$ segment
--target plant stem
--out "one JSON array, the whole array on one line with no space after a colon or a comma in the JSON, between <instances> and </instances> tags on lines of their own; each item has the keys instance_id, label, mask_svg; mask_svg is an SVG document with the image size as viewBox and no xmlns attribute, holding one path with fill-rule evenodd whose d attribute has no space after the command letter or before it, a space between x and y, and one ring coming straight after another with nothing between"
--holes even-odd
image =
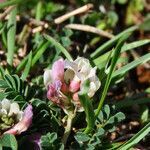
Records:
<instances>
[{"instance_id":1,"label":"plant stem","mask_svg":"<svg viewBox=\"0 0 150 150\"><path fill-rule=\"evenodd\" d=\"M71 131L72 125L73 120L75 116L75 113L69 113L68 116L67 120L67 124L65 128L65 131L63 136L62 141L64 144L65 145L66 145L68 137L69 137Z\"/></svg>"}]
</instances>

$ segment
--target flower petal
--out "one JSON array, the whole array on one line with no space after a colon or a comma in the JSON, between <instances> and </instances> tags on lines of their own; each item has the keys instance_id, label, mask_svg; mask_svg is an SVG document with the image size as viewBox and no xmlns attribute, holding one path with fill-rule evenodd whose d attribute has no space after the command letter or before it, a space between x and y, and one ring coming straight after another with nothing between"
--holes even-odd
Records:
<instances>
[{"instance_id":1,"label":"flower petal","mask_svg":"<svg viewBox=\"0 0 150 150\"><path fill-rule=\"evenodd\" d=\"M69 89L70 91L74 93L75 92L77 92L80 88L80 82L78 81L73 80L70 82Z\"/></svg>"},{"instance_id":2,"label":"flower petal","mask_svg":"<svg viewBox=\"0 0 150 150\"><path fill-rule=\"evenodd\" d=\"M7 115L7 113L6 109L0 109L0 117L4 115Z\"/></svg>"},{"instance_id":3,"label":"flower petal","mask_svg":"<svg viewBox=\"0 0 150 150\"><path fill-rule=\"evenodd\" d=\"M71 69L67 69L64 74L64 79L66 83L68 83L74 78L75 72Z\"/></svg>"},{"instance_id":4,"label":"flower petal","mask_svg":"<svg viewBox=\"0 0 150 150\"><path fill-rule=\"evenodd\" d=\"M63 81L64 79L64 60L62 59L60 59L54 63L52 67L52 77L54 81L58 80Z\"/></svg>"},{"instance_id":5,"label":"flower petal","mask_svg":"<svg viewBox=\"0 0 150 150\"><path fill-rule=\"evenodd\" d=\"M48 99L50 99L54 97L55 97L56 93L56 89L54 85L52 84L51 83L48 87L47 96Z\"/></svg>"},{"instance_id":6,"label":"flower petal","mask_svg":"<svg viewBox=\"0 0 150 150\"><path fill-rule=\"evenodd\" d=\"M9 100L8 99L4 99L1 101L2 107L2 108L6 110L8 112L9 112L10 106L11 104Z\"/></svg>"},{"instance_id":7,"label":"flower petal","mask_svg":"<svg viewBox=\"0 0 150 150\"><path fill-rule=\"evenodd\" d=\"M16 135L20 134L28 129L32 122L33 114L32 109L32 105L28 105L24 111L23 117L21 121L19 122L14 126L3 134L7 134L5 133Z\"/></svg>"},{"instance_id":8,"label":"flower petal","mask_svg":"<svg viewBox=\"0 0 150 150\"><path fill-rule=\"evenodd\" d=\"M47 94L47 98L50 99L54 97L57 97L62 85L61 81L57 80L59 81L55 81L54 83L49 85L48 88Z\"/></svg>"},{"instance_id":9,"label":"flower petal","mask_svg":"<svg viewBox=\"0 0 150 150\"><path fill-rule=\"evenodd\" d=\"M47 84L52 83L52 81L51 70L46 70L44 73L44 84L47 88L48 86L49 85Z\"/></svg>"},{"instance_id":10,"label":"flower petal","mask_svg":"<svg viewBox=\"0 0 150 150\"><path fill-rule=\"evenodd\" d=\"M8 115L8 116L12 116L14 113L15 115L19 113L20 109L18 103L14 102L10 105L10 109Z\"/></svg>"}]
</instances>

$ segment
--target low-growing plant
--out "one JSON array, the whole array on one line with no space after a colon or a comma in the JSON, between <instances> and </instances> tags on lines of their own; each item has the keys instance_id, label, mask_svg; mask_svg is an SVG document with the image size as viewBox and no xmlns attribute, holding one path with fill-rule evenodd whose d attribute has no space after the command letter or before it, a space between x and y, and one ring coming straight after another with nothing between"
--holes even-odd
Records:
<instances>
[{"instance_id":1,"label":"low-growing plant","mask_svg":"<svg viewBox=\"0 0 150 150\"><path fill-rule=\"evenodd\" d=\"M122 150L130 149L140 142L150 132L149 113L149 108L144 106L141 115L142 129L129 139L119 141L110 139L110 135L117 131L119 125L126 122L126 116L128 117L123 109L136 103L141 104L149 103L149 98L145 96L142 102L138 99L134 102L129 99L133 98L125 95L125 99L120 102L110 102L109 91L119 84L126 80L127 73L141 64L147 63L150 59L150 53L146 53L142 56L139 56L134 60L122 57L123 53L132 52L133 49L150 43L150 39L147 39L131 42L130 38L135 31L147 29L147 20L142 23L130 27L116 35L111 35L111 39L96 47L94 51L86 54L78 52L77 57L73 55L76 52L69 51L76 37L72 38L74 34L79 35L71 30L64 28L58 34L52 22L53 14L47 15L48 12L53 13L58 13L65 10L65 5L52 2L42 1L38 1L35 8L35 1L32 1L30 5L25 7L22 1L18 0L4 1L0 3L0 10L9 6L9 16L7 21L5 20L0 21L0 47L4 52L4 62L0 66L0 149L10 149L14 150L21 149L41 149L45 150L82 149L94 150L96 149L111 150L115 149ZM117 24L118 18L117 13L109 11L105 19L101 13L95 12L81 19L82 22L93 24L96 19L101 18L102 22L95 22L102 29L112 28ZM23 25L23 29L17 29L18 24L17 17L18 11L25 22L27 21L27 26ZM30 6L34 7L30 17L22 14L21 11L30 9ZM111 5L118 3L124 6L128 1L111 0ZM32 29L33 25L41 27L40 33ZM25 54L19 55L19 48L23 54L23 49L26 49ZM70 20L71 24L75 18L71 18ZM111 22L115 16L115 23ZM52 30L47 24L51 24ZM90 42L96 40L93 37ZM103 26L105 20L108 22ZM35 15L35 20L31 17ZM0 15L0 19L4 17ZM101 41L99 37L97 41ZM27 41L30 40L29 45ZM44 21L41 20L45 17Z\"/></svg>"}]
</instances>

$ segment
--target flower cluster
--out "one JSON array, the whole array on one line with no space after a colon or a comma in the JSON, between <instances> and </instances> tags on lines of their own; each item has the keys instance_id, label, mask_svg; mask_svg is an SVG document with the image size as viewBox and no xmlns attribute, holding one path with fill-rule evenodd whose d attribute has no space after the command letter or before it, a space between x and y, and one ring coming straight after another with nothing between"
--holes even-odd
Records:
<instances>
[{"instance_id":1,"label":"flower cluster","mask_svg":"<svg viewBox=\"0 0 150 150\"><path fill-rule=\"evenodd\" d=\"M14 102L11 103L8 99L3 99L0 103L0 135L3 134L7 133L15 135L19 134L27 130L30 125L31 125L32 121L33 114L32 110L32 106L30 105L28 105L24 111L21 111L19 107L18 103Z\"/></svg>"},{"instance_id":2,"label":"flower cluster","mask_svg":"<svg viewBox=\"0 0 150 150\"><path fill-rule=\"evenodd\" d=\"M65 110L67 109L73 105L77 108L77 111L83 111L83 109L80 103L80 101L78 96L78 92L79 92L83 89L83 85L86 80L89 80L90 82L88 93L87 93L90 98L94 96L95 92L99 89L100 85L100 81L96 75L96 67L92 68L88 60L84 58L80 57L78 57L75 61L71 61L60 59L54 63L51 70L46 70L44 73L44 83L47 89L47 97L56 104L63 108Z\"/></svg>"}]
</instances>

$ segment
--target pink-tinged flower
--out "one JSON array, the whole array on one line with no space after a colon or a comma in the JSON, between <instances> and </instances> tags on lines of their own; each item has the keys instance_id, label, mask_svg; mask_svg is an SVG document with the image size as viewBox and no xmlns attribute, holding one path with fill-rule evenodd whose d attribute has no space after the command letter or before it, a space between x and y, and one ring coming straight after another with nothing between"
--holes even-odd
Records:
<instances>
[{"instance_id":1,"label":"pink-tinged flower","mask_svg":"<svg viewBox=\"0 0 150 150\"><path fill-rule=\"evenodd\" d=\"M64 77L64 63L63 59L60 59L54 63L52 67L52 78L55 82L56 81L58 80L63 81Z\"/></svg>"},{"instance_id":2,"label":"pink-tinged flower","mask_svg":"<svg viewBox=\"0 0 150 150\"><path fill-rule=\"evenodd\" d=\"M32 110L32 106L30 105L28 105L24 111L25 112L21 111L20 110L19 106L16 102L12 102L12 103L8 100L7 99L3 99L0 103L0 129L1 133L0 134L7 134L5 133L16 135L20 134L28 129L32 122L33 113Z\"/></svg>"},{"instance_id":3,"label":"pink-tinged flower","mask_svg":"<svg viewBox=\"0 0 150 150\"><path fill-rule=\"evenodd\" d=\"M54 82L55 81L63 81L64 79L64 63L63 59L60 59L54 63L52 67L52 70L46 70L44 73L44 83L47 88L49 84Z\"/></svg>"},{"instance_id":4,"label":"pink-tinged flower","mask_svg":"<svg viewBox=\"0 0 150 150\"><path fill-rule=\"evenodd\" d=\"M87 80L91 81L90 82L89 90L88 93L87 93L90 98L94 96L95 92L99 89L100 85L100 82L97 76L96 75L96 67L92 68L89 62L90 61L86 59L81 57L78 57L75 61L71 61L60 59L54 63L51 70L46 70L44 73L44 83L47 89L47 95L48 99L49 99L55 103L60 106L64 109L68 108L69 105L71 107L73 104L76 108L77 106L77 111L83 111L78 95L78 92L82 90L83 88L83 83Z\"/></svg>"},{"instance_id":5,"label":"pink-tinged flower","mask_svg":"<svg viewBox=\"0 0 150 150\"><path fill-rule=\"evenodd\" d=\"M79 91L80 87L80 81L77 81L74 80L70 81L69 89L71 93L72 92L73 93Z\"/></svg>"}]
</instances>

